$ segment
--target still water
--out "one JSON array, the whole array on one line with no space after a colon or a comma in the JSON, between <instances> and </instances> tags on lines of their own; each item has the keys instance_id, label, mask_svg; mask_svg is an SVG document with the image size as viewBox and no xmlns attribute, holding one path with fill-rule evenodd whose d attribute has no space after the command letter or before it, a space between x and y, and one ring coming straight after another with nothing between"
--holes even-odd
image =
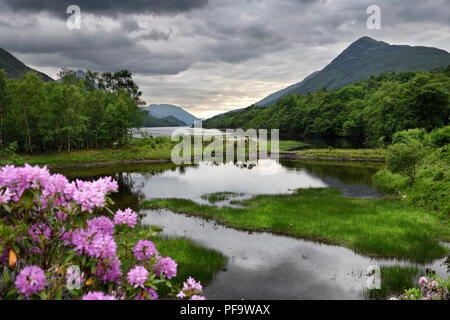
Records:
<instances>
[{"instance_id":1,"label":"still water","mask_svg":"<svg viewBox=\"0 0 450 320\"><path fill-rule=\"evenodd\" d=\"M364 147L363 142L348 139L340 138L318 139L305 137L293 134L287 134L280 131L280 140L294 140L303 142L307 144L311 147L321 149L330 147L346 149L353 148L360 148ZM196 129L189 127L155 127L153 128L138 128L132 129L132 133L135 138L140 138L144 135L150 135L154 137L172 137L173 132L180 129L192 136L198 135L209 136L217 135L217 129ZM219 130L222 134L226 134L225 130Z\"/></svg>"},{"instance_id":2,"label":"still water","mask_svg":"<svg viewBox=\"0 0 450 320\"><path fill-rule=\"evenodd\" d=\"M218 273L212 283L205 288L205 294L208 299L360 299L364 298L367 268L372 265L411 265L407 262L384 259L372 259L355 253L350 249L265 233L250 233L221 226L212 221L181 215L165 210L143 210L144 222L163 227L165 235L171 237L185 237L205 247L215 249L229 258L226 269ZM230 163L217 165L205 162L195 166L177 167L171 164L159 164L124 167L114 167L63 171L66 175L83 179L91 179L101 176L113 176L119 183L120 192L113 197L119 207L131 207L136 209L141 201L154 198L185 198L201 203L206 203L202 195L217 192L233 192L241 194L243 198L259 194L270 194L289 193L299 188L320 187L334 187L340 189L345 196L375 198L379 196L371 184L371 178L380 167L357 164L327 163L288 161L278 163L272 160L265 160L254 166ZM431 267L444 277L448 276L447 267L442 259L421 267ZM227 205L226 201L217 205Z\"/></svg>"}]
</instances>

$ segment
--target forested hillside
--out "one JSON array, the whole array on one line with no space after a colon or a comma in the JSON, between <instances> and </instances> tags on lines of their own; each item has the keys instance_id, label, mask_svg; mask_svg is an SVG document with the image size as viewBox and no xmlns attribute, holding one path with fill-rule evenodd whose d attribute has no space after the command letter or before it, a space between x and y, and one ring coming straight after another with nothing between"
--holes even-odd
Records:
<instances>
[{"instance_id":1,"label":"forested hillside","mask_svg":"<svg viewBox=\"0 0 450 320\"><path fill-rule=\"evenodd\" d=\"M95 148L125 143L128 138L130 127L141 125L145 114L139 109L141 91L133 81L130 72L122 71L113 74L107 73L100 75L94 72L88 72L87 79L78 79L73 71L65 70L61 71L62 82L45 82L34 72L28 72L22 80L8 80L4 72L0 70L0 148L16 147L19 151L38 152L70 150L80 148ZM94 87L99 84L101 90Z\"/></svg>"},{"instance_id":2,"label":"forested hillside","mask_svg":"<svg viewBox=\"0 0 450 320\"><path fill-rule=\"evenodd\" d=\"M204 127L211 128L276 128L284 132L297 133L313 137L344 137L356 139L363 142L368 146L374 146L383 141L389 142L395 132L413 128L422 128L429 130L442 127L449 123L450 70L450 66L433 72L406 72L383 74L331 91L320 90L314 94L302 95L290 95L280 100L274 105L268 108L252 106L240 112L230 113L212 118L204 122Z\"/></svg>"}]
</instances>

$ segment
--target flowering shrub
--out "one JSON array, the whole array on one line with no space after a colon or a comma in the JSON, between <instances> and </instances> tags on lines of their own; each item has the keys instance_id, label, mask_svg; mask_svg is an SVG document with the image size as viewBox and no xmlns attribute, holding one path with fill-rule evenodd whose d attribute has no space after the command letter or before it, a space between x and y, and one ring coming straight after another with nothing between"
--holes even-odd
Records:
<instances>
[{"instance_id":1,"label":"flowering shrub","mask_svg":"<svg viewBox=\"0 0 450 320\"><path fill-rule=\"evenodd\" d=\"M26 165L22 167L6 166L0 169L0 280L0 297L8 299L59 299L114 300L120 299L153 300L159 299L157 291L163 287L168 288L169 296L180 292L178 298L198 300L203 299L201 284L190 277L179 292L170 281L177 273L177 264L169 257L161 257L151 239L155 235L148 230L144 238L136 243L128 243L126 234L139 223L137 214L130 209L118 210L115 214L108 207L112 202L108 195L118 190L117 182L108 177L93 181L79 181L69 182L67 178L58 174L51 175L46 167L42 168Z\"/></svg>"},{"instance_id":2,"label":"flowering shrub","mask_svg":"<svg viewBox=\"0 0 450 320\"><path fill-rule=\"evenodd\" d=\"M430 274L429 278L425 277L421 277L418 283L419 283L420 288L415 288L407 290L398 298L391 298L391 300L450 300L450 278L447 282L435 276Z\"/></svg>"}]
</instances>

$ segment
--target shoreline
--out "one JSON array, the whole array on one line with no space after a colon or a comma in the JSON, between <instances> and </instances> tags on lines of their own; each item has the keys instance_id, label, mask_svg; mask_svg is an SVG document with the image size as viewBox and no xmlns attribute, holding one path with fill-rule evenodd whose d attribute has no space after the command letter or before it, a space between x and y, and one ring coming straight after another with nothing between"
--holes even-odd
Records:
<instances>
[{"instance_id":1,"label":"shoreline","mask_svg":"<svg viewBox=\"0 0 450 320\"><path fill-rule=\"evenodd\" d=\"M295 153L280 153L279 155L281 160L304 160L327 161L341 161L346 162L344 161L353 162L372 162L385 163L387 159L383 158L375 158L353 157L331 156L302 156Z\"/></svg>"},{"instance_id":2,"label":"shoreline","mask_svg":"<svg viewBox=\"0 0 450 320\"><path fill-rule=\"evenodd\" d=\"M173 161L169 158L145 158L147 159L131 160L124 160L103 162L101 161L95 162L95 161L83 163L72 163L68 162L67 164L51 164L46 166L50 169L94 168L122 165L134 165L157 164L169 163ZM352 162L386 163L386 159L382 158L347 157L337 156L302 156L295 153L278 153L279 160L289 160L294 161L298 160L315 161L329 161ZM46 164L34 163L31 160L32 165L44 165ZM16 164L20 166L24 164Z\"/></svg>"}]
</instances>

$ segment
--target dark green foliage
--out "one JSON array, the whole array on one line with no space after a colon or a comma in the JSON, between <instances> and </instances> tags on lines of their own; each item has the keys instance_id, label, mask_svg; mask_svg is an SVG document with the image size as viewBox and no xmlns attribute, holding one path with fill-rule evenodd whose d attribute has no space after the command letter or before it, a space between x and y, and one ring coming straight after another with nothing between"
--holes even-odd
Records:
<instances>
[{"instance_id":1,"label":"dark green foliage","mask_svg":"<svg viewBox=\"0 0 450 320\"><path fill-rule=\"evenodd\" d=\"M120 87L114 90L102 90L96 89L90 80L80 79L74 76L70 70L62 70L62 82L45 82L34 72L28 72L22 80L5 80L2 72L0 75L0 97L2 104L0 111L0 145L7 146L16 141L20 151L33 152L43 152L105 147L115 144L124 144L128 142L130 128L141 124L145 115L138 106L139 94L134 95L124 88ZM136 88L134 83L127 83L133 93ZM133 81L127 75L127 81Z\"/></svg>"},{"instance_id":2,"label":"dark green foliage","mask_svg":"<svg viewBox=\"0 0 450 320\"><path fill-rule=\"evenodd\" d=\"M431 133L431 141L433 146L436 147L443 147L448 144L450 144L450 126L446 126L446 127L439 129L436 130Z\"/></svg>"},{"instance_id":3,"label":"dark green foliage","mask_svg":"<svg viewBox=\"0 0 450 320\"><path fill-rule=\"evenodd\" d=\"M426 132L422 129L413 129L396 133L393 137L393 144L388 148L389 154L387 158L388 169L392 172L403 174L409 177L411 184L414 183L418 169L427 153L427 149L424 143L424 139Z\"/></svg>"},{"instance_id":4,"label":"dark green foliage","mask_svg":"<svg viewBox=\"0 0 450 320\"><path fill-rule=\"evenodd\" d=\"M404 130L416 128L423 128L428 131L445 126L449 123L450 107L449 101L450 93L450 80L449 73L444 69L439 72L406 72L386 74L371 77L365 80L328 92L320 90L313 94L304 95L290 95L280 100L274 105L267 108L252 106L240 111L229 113L206 120L203 125L208 128L256 128L279 129L283 132L292 133L300 133L306 136L328 138L343 137L357 139L370 147L377 146L390 142L394 133Z\"/></svg>"},{"instance_id":5,"label":"dark green foliage","mask_svg":"<svg viewBox=\"0 0 450 320\"><path fill-rule=\"evenodd\" d=\"M448 138L450 127L447 126L443 128L434 130L430 133L425 133L424 130L410 130L397 133L394 137L395 144L389 148L389 152L398 152L402 148L406 148L403 154L405 158L414 157L418 154L424 153L426 154L415 169L414 184L408 183L409 177L392 173L397 167L390 164L388 168L377 173L373 178L373 182L378 189L388 194L395 194L400 193L404 200L415 205L424 207L439 211L446 215L450 214L450 146ZM391 158L397 156L391 154L388 158L388 164ZM412 142L411 149L407 146L411 140L416 142ZM404 174L407 172L400 169L398 172Z\"/></svg>"}]
</instances>

